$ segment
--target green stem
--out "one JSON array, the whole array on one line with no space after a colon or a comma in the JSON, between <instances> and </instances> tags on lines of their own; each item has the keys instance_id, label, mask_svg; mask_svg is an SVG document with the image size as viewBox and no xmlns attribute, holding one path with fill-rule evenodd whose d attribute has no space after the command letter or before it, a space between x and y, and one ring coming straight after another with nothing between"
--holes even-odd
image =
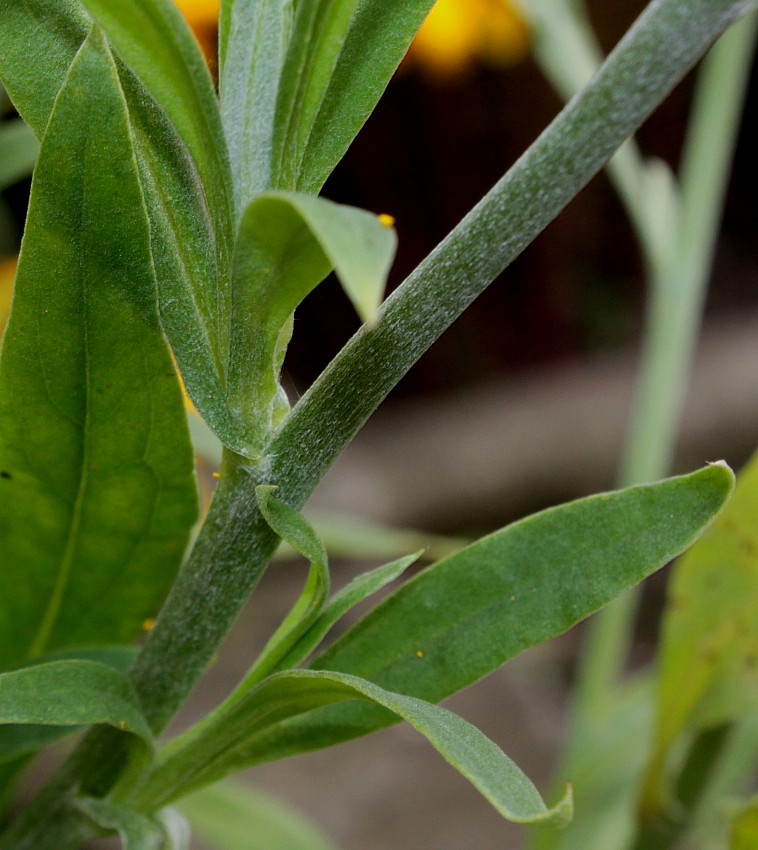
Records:
<instances>
[{"instance_id":1,"label":"green stem","mask_svg":"<svg viewBox=\"0 0 758 850\"><path fill-rule=\"evenodd\" d=\"M753 15L733 27L715 46L703 64L698 82L682 160L680 210L674 235L676 248L670 267L664 264L656 268L652 276L640 378L620 478L622 487L663 477L671 466L684 399L695 353L707 283L709 279L752 54L756 19ZM589 625L586 646L580 665L576 697L578 718L603 709L628 656L638 595L634 590L608 605Z\"/></svg>"}]
</instances>

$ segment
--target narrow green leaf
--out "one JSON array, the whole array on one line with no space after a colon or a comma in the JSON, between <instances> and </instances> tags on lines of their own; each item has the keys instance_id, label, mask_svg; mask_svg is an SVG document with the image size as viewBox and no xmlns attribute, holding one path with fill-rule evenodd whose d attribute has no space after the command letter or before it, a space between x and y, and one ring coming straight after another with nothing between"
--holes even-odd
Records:
<instances>
[{"instance_id":1,"label":"narrow green leaf","mask_svg":"<svg viewBox=\"0 0 758 850\"><path fill-rule=\"evenodd\" d=\"M39 144L30 128L20 119L13 119L0 125L0 191L21 179L28 176L34 167L39 149Z\"/></svg>"},{"instance_id":2,"label":"narrow green leaf","mask_svg":"<svg viewBox=\"0 0 758 850\"><path fill-rule=\"evenodd\" d=\"M298 811L277 798L240 783L225 782L213 785L182 799L179 807L186 815L196 833L216 850L322 850L336 850L335 845L323 835L321 831Z\"/></svg>"},{"instance_id":3,"label":"narrow green leaf","mask_svg":"<svg viewBox=\"0 0 758 850\"><path fill-rule=\"evenodd\" d=\"M0 724L34 724L58 726L78 726L96 724L105 724L134 735L151 745L151 734L141 712L138 700L124 675L101 663L85 660L67 660L36 665L19 670L0 674Z\"/></svg>"},{"instance_id":4,"label":"narrow green leaf","mask_svg":"<svg viewBox=\"0 0 758 850\"><path fill-rule=\"evenodd\" d=\"M136 75L122 63L119 71L132 123L133 139L150 220L152 253L156 272L162 324L174 352L190 397L213 430L234 450L240 450L228 414L225 385L229 345L231 236L212 219L206 191L191 153L162 108ZM54 98L75 55L91 24L81 0L29 0L6 9L5 0L0 0L3 24L0 30L0 75L14 94L15 104L40 139L45 130ZM191 75L184 87L193 85Z\"/></svg>"},{"instance_id":5,"label":"narrow green leaf","mask_svg":"<svg viewBox=\"0 0 758 850\"><path fill-rule=\"evenodd\" d=\"M371 213L324 200L286 192L261 195L247 208L241 224L234 264L232 339L229 383L231 397L241 423L247 427L247 441L251 451L261 450L272 426L276 424L276 401L279 396L278 374L282 354L282 334L297 305L333 268L361 317L369 323L375 319L396 247L396 236L393 228Z\"/></svg>"},{"instance_id":6,"label":"narrow green leaf","mask_svg":"<svg viewBox=\"0 0 758 850\"><path fill-rule=\"evenodd\" d=\"M112 45L143 83L178 131L198 168L207 197L221 250L230 252L234 215L229 165L218 105L208 67L186 21L172 0L119 0L118 4L110 0L83 0L84 6L103 29Z\"/></svg>"},{"instance_id":7,"label":"narrow green leaf","mask_svg":"<svg viewBox=\"0 0 758 850\"><path fill-rule=\"evenodd\" d=\"M292 0L236 0L222 4L220 27L220 80L221 114L228 147L238 208L243 211L255 196L271 188L271 163L275 114L281 69L292 24Z\"/></svg>"},{"instance_id":8,"label":"narrow green leaf","mask_svg":"<svg viewBox=\"0 0 758 850\"><path fill-rule=\"evenodd\" d=\"M273 487L259 486L256 490L256 496L262 514L274 532L309 560L310 568L304 588L293 607L266 644L256 662L235 690L234 695L241 695L279 666L283 658L288 655L294 646L319 616L329 592L330 580L326 552L321 541L303 516L272 496Z\"/></svg>"},{"instance_id":9,"label":"narrow green leaf","mask_svg":"<svg viewBox=\"0 0 758 850\"><path fill-rule=\"evenodd\" d=\"M319 615L286 655L281 659L274 669L278 671L296 667L318 646L329 631L342 617L356 605L397 578L423 554L419 552L384 565L360 575L332 597Z\"/></svg>"},{"instance_id":10,"label":"narrow green leaf","mask_svg":"<svg viewBox=\"0 0 758 850\"><path fill-rule=\"evenodd\" d=\"M481 540L419 573L349 630L313 662L313 668L336 670L369 679L386 688L436 702L474 682L524 649L558 635L676 556L696 539L719 512L731 494L734 478L729 468L719 463L689 475L610 493L592 496L535 514ZM393 722L392 716L372 706L344 706L278 725L249 745L248 761L263 761L336 743L362 735Z\"/></svg>"},{"instance_id":11,"label":"narrow green leaf","mask_svg":"<svg viewBox=\"0 0 758 850\"><path fill-rule=\"evenodd\" d=\"M370 114L422 22L433 6L432 0L318 0L296 5L296 16L281 79L274 143L274 187L286 189L297 189L316 194Z\"/></svg>"},{"instance_id":12,"label":"narrow green leaf","mask_svg":"<svg viewBox=\"0 0 758 850\"><path fill-rule=\"evenodd\" d=\"M364 0L356 5L347 30L339 46L340 52L308 131L306 144L299 163L299 172L296 186L300 191L317 193L373 110L421 24L433 6L433 0Z\"/></svg>"},{"instance_id":13,"label":"narrow green leaf","mask_svg":"<svg viewBox=\"0 0 758 850\"><path fill-rule=\"evenodd\" d=\"M664 617L658 667L657 710L654 751L647 772L643 806L648 814L661 811L669 801L672 782L679 770L670 760L676 744L684 733L696 732L728 722L755 711L758 703L758 460L757 454L739 475L734 497L724 512L698 543L677 562L669 587L669 600Z\"/></svg>"},{"instance_id":14,"label":"narrow green leaf","mask_svg":"<svg viewBox=\"0 0 758 850\"><path fill-rule=\"evenodd\" d=\"M188 732L186 747L179 737L167 748L141 794L144 804L155 803L155 797L169 799L195 787L210 783L245 766L243 754L245 741L279 720L336 702L358 700L374 704L411 724L508 819L520 823L565 826L571 818L572 804L570 787L556 806L549 810L530 781L497 746L475 727L446 709L409 696L389 692L360 678L330 671L291 671L270 677L242 699L217 716L213 727L205 727L201 736Z\"/></svg>"},{"instance_id":15,"label":"narrow green leaf","mask_svg":"<svg viewBox=\"0 0 758 850\"><path fill-rule=\"evenodd\" d=\"M0 610L0 668L60 647L132 640L160 604L179 564L197 510L193 463L180 389L158 322L148 228L123 96L108 48L95 29L76 57L57 100L43 143L33 185L26 230L19 261L14 302L0 361L0 545L3 551L3 589Z\"/></svg>"}]
</instances>

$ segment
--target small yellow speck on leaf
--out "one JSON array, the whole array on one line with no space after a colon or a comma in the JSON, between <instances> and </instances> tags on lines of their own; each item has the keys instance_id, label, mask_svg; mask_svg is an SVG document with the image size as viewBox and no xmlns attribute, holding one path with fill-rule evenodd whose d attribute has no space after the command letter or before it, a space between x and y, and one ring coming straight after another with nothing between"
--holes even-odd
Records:
<instances>
[{"instance_id":1,"label":"small yellow speck on leaf","mask_svg":"<svg viewBox=\"0 0 758 850\"><path fill-rule=\"evenodd\" d=\"M217 479L221 477L221 474L218 472L213 472L212 475L212 477Z\"/></svg>"},{"instance_id":2,"label":"small yellow speck on leaf","mask_svg":"<svg viewBox=\"0 0 758 850\"><path fill-rule=\"evenodd\" d=\"M388 228L393 227L395 223L395 217L389 214L384 213L377 216L382 225Z\"/></svg>"},{"instance_id":3,"label":"small yellow speck on leaf","mask_svg":"<svg viewBox=\"0 0 758 850\"><path fill-rule=\"evenodd\" d=\"M422 658L424 655L424 653L420 650L416 652L417 657Z\"/></svg>"},{"instance_id":4,"label":"small yellow speck on leaf","mask_svg":"<svg viewBox=\"0 0 758 850\"><path fill-rule=\"evenodd\" d=\"M514 601L516 600L516 596L511 596L510 599L510 601Z\"/></svg>"},{"instance_id":5,"label":"small yellow speck on leaf","mask_svg":"<svg viewBox=\"0 0 758 850\"><path fill-rule=\"evenodd\" d=\"M126 726L125 721L124 722L123 720L119 722L119 728L123 730L125 727Z\"/></svg>"},{"instance_id":6,"label":"small yellow speck on leaf","mask_svg":"<svg viewBox=\"0 0 758 850\"><path fill-rule=\"evenodd\" d=\"M154 628L156 621L154 617L149 617L143 622L142 627L144 631L150 631Z\"/></svg>"}]
</instances>

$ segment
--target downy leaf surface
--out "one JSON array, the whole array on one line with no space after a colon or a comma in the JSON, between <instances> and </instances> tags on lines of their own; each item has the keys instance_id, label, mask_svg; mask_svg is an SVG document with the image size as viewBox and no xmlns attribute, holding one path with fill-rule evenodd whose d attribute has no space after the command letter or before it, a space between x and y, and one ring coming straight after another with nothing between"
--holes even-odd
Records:
<instances>
[{"instance_id":1,"label":"downy leaf surface","mask_svg":"<svg viewBox=\"0 0 758 850\"><path fill-rule=\"evenodd\" d=\"M415 698L389 692L369 682L356 677L329 671L301 671L277 674L267 679L224 712L219 712L212 723L205 724L201 734L188 733L189 744L183 747L181 737L170 745L156 763L155 773L142 791L145 801L162 802L162 794L169 798L212 782L246 766L240 755L245 752L244 741L278 720L337 702L358 700L376 705L409 723L426 737L439 753L477 788L505 818L519 823L565 826L572 816L571 789L553 808L548 808L531 782L498 746L472 725L448 710Z\"/></svg>"},{"instance_id":2,"label":"downy leaf surface","mask_svg":"<svg viewBox=\"0 0 758 850\"><path fill-rule=\"evenodd\" d=\"M94 29L77 55L57 99L43 143L33 183L27 223L18 266L15 297L0 360L0 541L5 589L0 596L0 669L58 648L131 640L160 604L180 562L197 509L193 461L179 385L158 322L148 223L140 188L125 103L114 64L102 35Z\"/></svg>"},{"instance_id":3,"label":"downy leaf surface","mask_svg":"<svg viewBox=\"0 0 758 850\"><path fill-rule=\"evenodd\" d=\"M296 4L296 14L281 77L275 124L273 160L273 187L316 194L374 108L419 27L434 4L432 0L315 0Z\"/></svg>"},{"instance_id":4,"label":"downy leaf surface","mask_svg":"<svg viewBox=\"0 0 758 850\"><path fill-rule=\"evenodd\" d=\"M526 648L560 634L675 557L693 543L725 505L733 488L733 474L726 465L716 464L685 476L581 499L536 514L504 528L425 569L390 596L315 659L311 667L339 671L366 678L387 689L436 702L478 680ZM335 744L393 723L395 718L375 706L332 707L272 727L249 744L244 759L249 764Z\"/></svg>"}]
</instances>

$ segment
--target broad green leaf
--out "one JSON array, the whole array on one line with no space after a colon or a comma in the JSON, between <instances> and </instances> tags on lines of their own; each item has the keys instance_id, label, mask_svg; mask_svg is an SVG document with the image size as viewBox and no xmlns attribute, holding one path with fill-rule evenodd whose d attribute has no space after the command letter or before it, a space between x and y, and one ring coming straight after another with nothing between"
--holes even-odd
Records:
<instances>
[{"instance_id":1,"label":"broad green leaf","mask_svg":"<svg viewBox=\"0 0 758 850\"><path fill-rule=\"evenodd\" d=\"M0 540L5 588L0 609L0 667L5 668L55 648L131 640L160 604L179 564L197 508L192 459L180 389L158 322L148 228L124 101L113 62L103 37L94 29L77 55L57 99L40 152L18 268L14 301L0 361Z\"/></svg>"},{"instance_id":2,"label":"broad green leaf","mask_svg":"<svg viewBox=\"0 0 758 850\"><path fill-rule=\"evenodd\" d=\"M129 108L134 143L150 222L151 247L155 266L162 325L172 347L189 395L207 422L229 447L238 450L227 407L225 386L229 344L230 298L230 235L220 232L210 213L207 196L196 165L186 145L153 95L128 67L121 65L119 71ZM15 104L40 139L46 127L54 97L75 54L86 35L90 21L81 0L30 0L7 9L0 0L3 24L0 30L0 75L13 93ZM184 89L193 84L191 73ZM181 50L194 48L185 44Z\"/></svg>"},{"instance_id":3,"label":"broad green leaf","mask_svg":"<svg viewBox=\"0 0 758 850\"><path fill-rule=\"evenodd\" d=\"M0 725L0 764L15 762L21 757L28 756L42 747L76 731L78 727L25 724L21 725ZM121 646L123 647L97 647L68 650L52 653L32 660L29 666L63 660L86 660L104 664L125 675L134 660L138 651L136 647Z\"/></svg>"},{"instance_id":4,"label":"broad green leaf","mask_svg":"<svg viewBox=\"0 0 758 850\"><path fill-rule=\"evenodd\" d=\"M171 798L193 788L213 782L247 765L240 757L246 741L279 720L336 702L361 700L379 706L411 724L508 819L519 823L564 826L571 819L572 807L570 787L556 806L548 808L531 782L503 752L479 730L448 710L415 698L387 691L360 678L330 671L291 671L271 676L242 699L216 714L212 722L203 724L202 734L189 730L185 745L180 737L167 747L156 763L155 772L141 793L145 802Z\"/></svg>"},{"instance_id":5,"label":"broad green leaf","mask_svg":"<svg viewBox=\"0 0 758 850\"><path fill-rule=\"evenodd\" d=\"M181 800L179 807L185 814L195 832L216 850L323 850L336 850L335 845L311 822L298 811L277 798L240 783L223 782L203 789Z\"/></svg>"},{"instance_id":6,"label":"broad green leaf","mask_svg":"<svg viewBox=\"0 0 758 850\"><path fill-rule=\"evenodd\" d=\"M39 148L39 144L30 128L20 119L14 119L0 124L0 191L30 174L36 161Z\"/></svg>"},{"instance_id":7,"label":"broad green leaf","mask_svg":"<svg viewBox=\"0 0 758 850\"><path fill-rule=\"evenodd\" d=\"M262 514L274 532L309 560L310 568L304 588L291 610L266 644L256 662L235 691L235 694L242 693L276 669L322 612L329 591L330 581L326 552L321 541L303 516L273 496L274 487L260 486L256 488L256 497Z\"/></svg>"},{"instance_id":8,"label":"broad green leaf","mask_svg":"<svg viewBox=\"0 0 758 850\"><path fill-rule=\"evenodd\" d=\"M481 678L521 651L566 630L690 546L725 505L733 487L733 474L726 465L716 464L689 475L609 493L596 495L543 511L504 528L419 573L342 636L313 662L314 669L334 669L374 681L382 687L436 702ZM247 761L264 761L330 745L362 735L393 722L391 715L371 706L343 706L280 724L250 743Z\"/></svg>"},{"instance_id":9,"label":"broad green leaf","mask_svg":"<svg viewBox=\"0 0 758 850\"><path fill-rule=\"evenodd\" d=\"M299 303L333 268L362 319L368 322L375 320L396 246L396 236L393 228L371 213L325 200L286 192L272 192L260 196L249 205L242 220L234 261L232 340L229 382L231 398L246 436L250 452L261 451L272 426L277 424L277 400L280 396L278 377L287 337L287 324Z\"/></svg>"},{"instance_id":10,"label":"broad green leaf","mask_svg":"<svg viewBox=\"0 0 758 850\"><path fill-rule=\"evenodd\" d=\"M109 0L83 0L84 5L106 34L111 44L142 82L178 131L199 171L217 233L219 250L229 252L232 246L233 202L228 159L217 100L208 68L188 25L172 0L119 0L118 4Z\"/></svg>"},{"instance_id":11,"label":"broad green leaf","mask_svg":"<svg viewBox=\"0 0 758 850\"><path fill-rule=\"evenodd\" d=\"M758 500L758 458L757 454L739 475L734 495L728 507L703 537L676 565L669 587L669 599L663 622L658 672L657 711L654 751L648 767L643 805L648 812L658 812L666 806L677 767L671 761L672 751L683 749L676 746L683 734L696 732L728 722L755 710L758 705Z\"/></svg>"},{"instance_id":12,"label":"broad green leaf","mask_svg":"<svg viewBox=\"0 0 758 850\"><path fill-rule=\"evenodd\" d=\"M277 664L275 670L279 671L297 666L318 646L329 631L342 617L356 605L397 578L422 555L420 551L360 575L332 597L319 615L286 655Z\"/></svg>"},{"instance_id":13,"label":"broad green leaf","mask_svg":"<svg viewBox=\"0 0 758 850\"><path fill-rule=\"evenodd\" d=\"M255 196L271 188L271 163L275 114L281 69L292 23L292 0L231 0L221 4L220 37L220 82L221 114L228 147L238 208L243 211Z\"/></svg>"},{"instance_id":14,"label":"broad green leaf","mask_svg":"<svg viewBox=\"0 0 758 850\"><path fill-rule=\"evenodd\" d=\"M36 665L0 675L0 724L28 724L78 726L96 724L105 724L134 735L151 745L151 733L142 715L138 700L125 676L107 665L87 660L67 660Z\"/></svg>"},{"instance_id":15,"label":"broad green leaf","mask_svg":"<svg viewBox=\"0 0 758 850\"><path fill-rule=\"evenodd\" d=\"M322 185L372 111L423 20L433 6L433 0L316 0L296 5L295 20L281 79L274 140L274 187L316 193Z\"/></svg>"}]
</instances>

